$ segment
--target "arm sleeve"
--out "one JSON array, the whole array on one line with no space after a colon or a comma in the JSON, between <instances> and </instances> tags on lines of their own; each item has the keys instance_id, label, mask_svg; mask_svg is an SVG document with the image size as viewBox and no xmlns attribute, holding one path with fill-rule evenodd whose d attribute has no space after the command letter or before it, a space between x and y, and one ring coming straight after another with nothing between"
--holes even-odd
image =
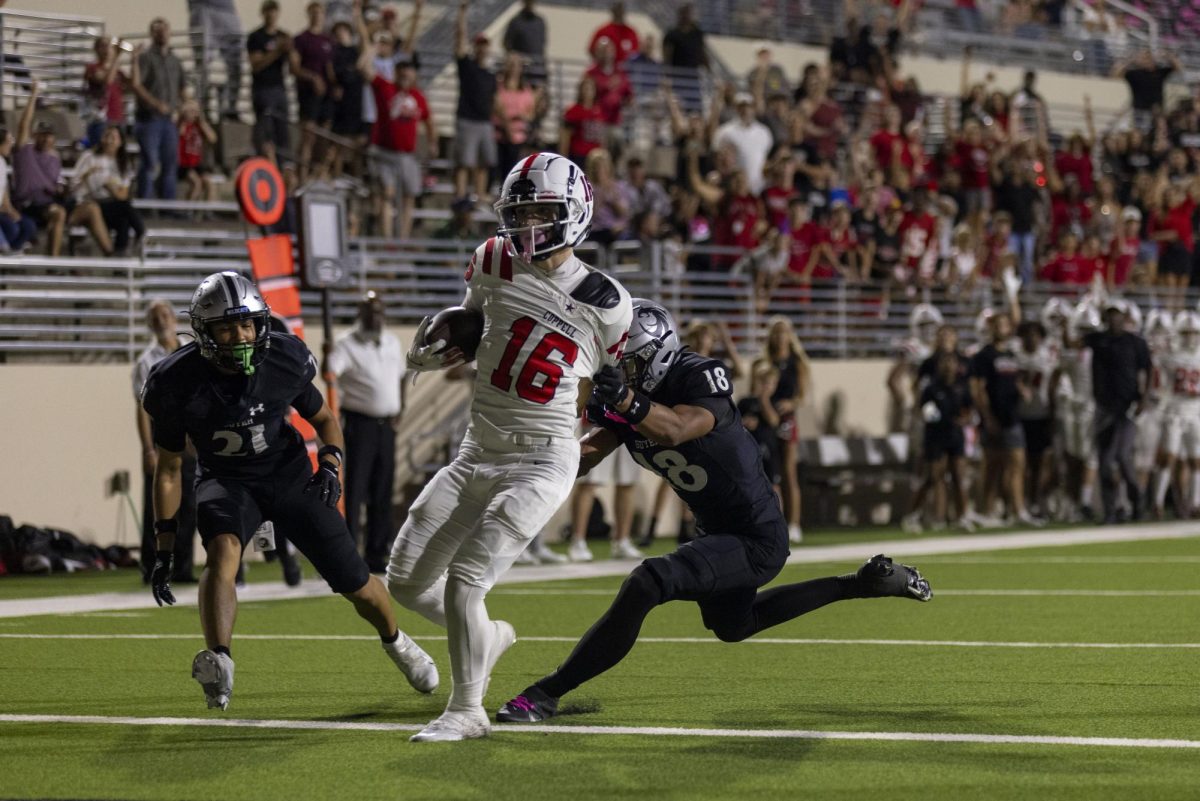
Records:
<instances>
[{"instance_id":1,"label":"arm sleeve","mask_svg":"<svg viewBox=\"0 0 1200 801\"><path fill-rule=\"evenodd\" d=\"M604 352L600 354L599 366L610 365L616 366L621 358L628 335L628 331L632 321L632 307L631 300L625 295L616 307L606 312L600 330L601 343Z\"/></svg>"},{"instance_id":2,"label":"arm sleeve","mask_svg":"<svg viewBox=\"0 0 1200 801\"><path fill-rule=\"evenodd\" d=\"M319 412L324 403L324 399L313 383L309 383L291 403L292 407L303 417L308 420Z\"/></svg>"},{"instance_id":3,"label":"arm sleeve","mask_svg":"<svg viewBox=\"0 0 1200 801\"><path fill-rule=\"evenodd\" d=\"M165 450L172 452L183 452L186 444L186 432L179 411L180 405L169 398L152 372L145 385L141 398L142 407L151 418L154 443Z\"/></svg>"},{"instance_id":4,"label":"arm sleeve","mask_svg":"<svg viewBox=\"0 0 1200 801\"><path fill-rule=\"evenodd\" d=\"M719 361L711 360L698 365L689 371L680 388L680 392L674 394L672 405L681 405L694 406L706 409L712 413L718 426L732 418L735 407L732 397L732 384L727 367Z\"/></svg>"}]
</instances>

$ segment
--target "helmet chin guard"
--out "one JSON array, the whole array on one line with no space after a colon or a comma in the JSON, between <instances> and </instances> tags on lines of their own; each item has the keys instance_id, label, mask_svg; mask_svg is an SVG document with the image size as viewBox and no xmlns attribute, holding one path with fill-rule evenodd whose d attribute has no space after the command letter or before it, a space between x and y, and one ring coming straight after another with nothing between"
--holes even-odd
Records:
<instances>
[{"instance_id":1,"label":"helmet chin guard","mask_svg":"<svg viewBox=\"0 0 1200 801\"><path fill-rule=\"evenodd\" d=\"M211 274L201 282L194 293L189 309L191 324L201 355L220 369L251 376L265 359L269 348L270 310L253 283L238 273L230 271ZM255 336L252 342L219 344L212 335L211 326L216 323L238 322L252 319L255 327Z\"/></svg>"}]
</instances>

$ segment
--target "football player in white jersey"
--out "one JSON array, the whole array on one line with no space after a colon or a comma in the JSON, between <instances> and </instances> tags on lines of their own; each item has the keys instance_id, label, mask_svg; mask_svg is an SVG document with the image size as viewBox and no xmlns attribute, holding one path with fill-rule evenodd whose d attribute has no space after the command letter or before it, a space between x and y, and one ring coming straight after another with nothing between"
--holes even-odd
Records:
<instances>
[{"instance_id":1,"label":"football player in white jersey","mask_svg":"<svg viewBox=\"0 0 1200 801\"><path fill-rule=\"evenodd\" d=\"M1171 352L1173 341L1174 320L1170 313L1161 309L1153 309L1145 317L1144 325L1141 330L1150 350L1153 364L1149 378L1145 403L1142 413L1136 418L1135 464L1140 486L1148 489L1148 497L1154 498L1151 478L1156 463L1163 432L1165 404L1170 387L1165 384L1161 365Z\"/></svg>"},{"instance_id":2,"label":"football player in white jersey","mask_svg":"<svg viewBox=\"0 0 1200 801\"><path fill-rule=\"evenodd\" d=\"M887 377L887 384L892 401L896 429L909 432L915 444L920 444L920 415L915 413L915 401L920 395L918 369L932 355L937 330L944 322L942 313L932 304L922 302L914 306L909 315L909 336L901 341L895 361Z\"/></svg>"},{"instance_id":3,"label":"football player in white jersey","mask_svg":"<svg viewBox=\"0 0 1200 801\"><path fill-rule=\"evenodd\" d=\"M1091 517L1097 466L1094 432L1095 404L1092 388L1091 350L1082 345L1084 335L1101 329L1100 311L1096 302L1089 297L1080 302L1072 312L1061 354L1059 367L1055 375L1053 391L1065 380L1071 389L1063 407L1068 494L1076 508L1068 512L1068 519L1074 519L1077 511L1085 517Z\"/></svg>"},{"instance_id":4,"label":"football player in white jersey","mask_svg":"<svg viewBox=\"0 0 1200 801\"><path fill-rule=\"evenodd\" d=\"M1044 325L1038 320L1026 320L1017 327L1017 335L1021 344L1016 350L1016 358L1022 386L1022 396L1018 408L1018 415L1025 433L1027 474L1026 504L1037 516L1047 517L1045 505L1054 478L1053 422L1054 406L1050 392L1051 379L1058 365L1059 356L1056 344L1048 338Z\"/></svg>"},{"instance_id":5,"label":"football player in white jersey","mask_svg":"<svg viewBox=\"0 0 1200 801\"><path fill-rule=\"evenodd\" d=\"M481 702L492 667L516 637L511 624L489 620L483 597L569 495L576 477L580 453L575 427L591 392L591 377L605 366L618 364L633 314L629 293L618 283L583 263L572 250L587 236L593 212L592 188L578 165L555 153L537 153L522 160L509 172L495 206L500 222L498 233L477 248L467 268L465 306L484 314L469 427L456 460L436 474L414 503L394 545L387 573L390 592L402 605L447 628L454 687L445 712L412 738L416 741L453 741L488 736L491 727ZM443 342L423 343L427 319L414 337L407 364L416 371L439 369L461 361L461 352Z\"/></svg>"},{"instance_id":6,"label":"football player in white jersey","mask_svg":"<svg viewBox=\"0 0 1200 801\"><path fill-rule=\"evenodd\" d=\"M1175 319L1177 346L1162 361L1162 374L1170 391L1164 410L1164 429L1159 450L1159 459L1154 480L1153 515L1160 517L1176 461L1181 458L1186 459L1191 481L1186 503L1181 488L1177 488L1177 506L1185 516L1192 516L1200 506L1200 313L1185 310L1178 313Z\"/></svg>"}]
</instances>

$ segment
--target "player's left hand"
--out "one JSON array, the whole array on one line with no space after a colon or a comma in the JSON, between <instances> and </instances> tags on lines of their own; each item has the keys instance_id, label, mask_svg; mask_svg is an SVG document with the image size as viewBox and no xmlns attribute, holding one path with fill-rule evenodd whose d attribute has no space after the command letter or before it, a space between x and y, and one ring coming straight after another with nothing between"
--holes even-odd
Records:
<instances>
[{"instance_id":1,"label":"player's left hand","mask_svg":"<svg viewBox=\"0 0 1200 801\"><path fill-rule=\"evenodd\" d=\"M170 579L173 569L173 551L156 551L154 566L151 573L150 582L153 598L160 607L165 603L169 606L175 604L176 600L170 587Z\"/></svg>"},{"instance_id":2,"label":"player's left hand","mask_svg":"<svg viewBox=\"0 0 1200 801\"><path fill-rule=\"evenodd\" d=\"M606 365L592 377L593 391L597 398L609 407L619 410L631 394L629 388L625 385L623 375L617 367L610 365Z\"/></svg>"},{"instance_id":3,"label":"player's left hand","mask_svg":"<svg viewBox=\"0 0 1200 801\"><path fill-rule=\"evenodd\" d=\"M308 481L303 491L304 495L314 490L318 493L318 497L330 508L335 508L341 495L341 489L337 467L328 461L323 460L319 462L318 468Z\"/></svg>"}]
</instances>

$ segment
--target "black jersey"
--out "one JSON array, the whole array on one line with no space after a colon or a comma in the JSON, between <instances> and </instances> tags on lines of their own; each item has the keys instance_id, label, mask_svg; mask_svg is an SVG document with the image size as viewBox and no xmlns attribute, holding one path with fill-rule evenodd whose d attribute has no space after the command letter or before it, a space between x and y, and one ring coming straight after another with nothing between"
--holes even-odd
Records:
<instances>
[{"instance_id":1,"label":"black jersey","mask_svg":"<svg viewBox=\"0 0 1200 801\"><path fill-rule=\"evenodd\" d=\"M292 335L272 332L266 357L252 376L222 374L202 355L195 343L187 344L154 366L143 389L142 404L153 421L154 442L168 451L184 451L185 437L190 437L196 448L201 475L234 478L264 478L275 472L282 463L295 458L307 458L303 438L288 422L290 406L306 418L318 413L324 400L313 384L317 362L302 341Z\"/></svg>"},{"instance_id":2,"label":"black jersey","mask_svg":"<svg viewBox=\"0 0 1200 801\"><path fill-rule=\"evenodd\" d=\"M629 424L594 399L587 405L588 420L614 432L640 465L663 476L694 513L704 533L755 536L755 529L763 523L782 519L777 497L765 474L758 445L744 427L731 397L732 386L727 369L719 360L702 357L685 349L651 397L655 403L669 406L688 405L705 408L712 413L716 421L714 428L704 436L675 446L660 445L642 436Z\"/></svg>"}]
</instances>

